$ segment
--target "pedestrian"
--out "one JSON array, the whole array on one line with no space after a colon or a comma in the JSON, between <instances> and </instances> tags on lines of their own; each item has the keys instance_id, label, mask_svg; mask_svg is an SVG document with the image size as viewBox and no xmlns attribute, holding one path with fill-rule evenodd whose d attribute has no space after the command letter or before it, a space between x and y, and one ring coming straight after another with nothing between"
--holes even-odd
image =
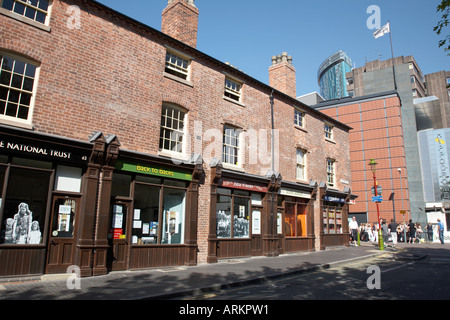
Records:
<instances>
[{"instance_id":1,"label":"pedestrian","mask_svg":"<svg viewBox=\"0 0 450 320\"><path fill-rule=\"evenodd\" d=\"M382 220L382 225L381 225L383 241L384 242L384 246L386 247L388 242L389 236L389 232L388 227L386 223L386 220Z\"/></svg>"},{"instance_id":2,"label":"pedestrian","mask_svg":"<svg viewBox=\"0 0 450 320\"><path fill-rule=\"evenodd\" d=\"M392 239L393 245L394 248L397 243L398 238L397 235L397 231L398 225L393 218L392 220L391 218L391 223L388 225L388 229L390 229L390 234Z\"/></svg>"},{"instance_id":3,"label":"pedestrian","mask_svg":"<svg viewBox=\"0 0 450 320\"><path fill-rule=\"evenodd\" d=\"M352 218L352 220L349 224L349 229L350 227L352 241L354 246L357 246L358 228L358 224L354 215Z\"/></svg>"},{"instance_id":4,"label":"pedestrian","mask_svg":"<svg viewBox=\"0 0 450 320\"><path fill-rule=\"evenodd\" d=\"M421 227L421 225L422 224L418 223L416 225L416 235L418 242L419 243L423 242L422 239L422 235L423 231Z\"/></svg>"},{"instance_id":5,"label":"pedestrian","mask_svg":"<svg viewBox=\"0 0 450 320\"><path fill-rule=\"evenodd\" d=\"M373 235L373 241L371 242L376 243L378 242L378 224L379 223L375 222L374 221L372 229Z\"/></svg>"},{"instance_id":6,"label":"pedestrian","mask_svg":"<svg viewBox=\"0 0 450 320\"><path fill-rule=\"evenodd\" d=\"M428 222L427 226L426 227L428 238L428 242L431 243L433 242L433 227L431 223L432 222Z\"/></svg>"},{"instance_id":7,"label":"pedestrian","mask_svg":"<svg viewBox=\"0 0 450 320\"><path fill-rule=\"evenodd\" d=\"M439 238L441 242L441 244L444 244L444 226L442 222L441 223L440 219L437 219L438 223L438 228Z\"/></svg>"},{"instance_id":8,"label":"pedestrian","mask_svg":"<svg viewBox=\"0 0 450 320\"><path fill-rule=\"evenodd\" d=\"M411 218L408 225L409 229L409 235L410 237L409 241L410 243L414 243L416 239L416 230L415 225L412 221L412 219Z\"/></svg>"}]
</instances>

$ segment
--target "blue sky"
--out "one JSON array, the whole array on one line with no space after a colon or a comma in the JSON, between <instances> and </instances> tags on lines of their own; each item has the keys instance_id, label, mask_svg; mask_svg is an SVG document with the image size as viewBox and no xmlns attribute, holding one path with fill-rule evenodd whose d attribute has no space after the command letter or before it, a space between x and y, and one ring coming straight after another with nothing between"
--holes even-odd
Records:
<instances>
[{"instance_id":1,"label":"blue sky","mask_svg":"<svg viewBox=\"0 0 450 320\"><path fill-rule=\"evenodd\" d=\"M268 69L271 64L271 56L286 52L293 57L293 63L297 73L297 96L319 90L317 82L317 71L320 65L328 56L340 50L347 53L356 67L363 66L366 61L391 59L391 51L389 35L376 39L372 36L373 31L367 27L367 21L373 13L366 13L369 5L377 5L380 9L382 26L390 20L392 33L394 56L404 56L413 55L424 74L450 69L450 58L444 50L438 47L438 41L445 36L437 36L433 30L442 15L435 10L441 0L345 0L339 1L325 0L319 1L285 0L195 0L195 4L200 11L197 49L223 62L228 62L259 81L268 84ZM167 0L100 0L99 2L130 17L156 29L161 31L161 13L167 5ZM446 27L445 34L450 33L450 27Z\"/></svg>"}]
</instances>

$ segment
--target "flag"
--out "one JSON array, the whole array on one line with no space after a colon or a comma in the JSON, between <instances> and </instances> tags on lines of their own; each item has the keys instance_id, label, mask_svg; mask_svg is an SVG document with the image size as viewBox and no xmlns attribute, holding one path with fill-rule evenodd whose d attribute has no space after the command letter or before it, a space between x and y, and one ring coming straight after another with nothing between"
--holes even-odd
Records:
<instances>
[{"instance_id":1,"label":"flag","mask_svg":"<svg viewBox=\"0 0 450 320\"><path fill-rule=\"evenodd\" d=\"M376 39L377 39L383 36L388 33L390 33L390 24L389 22L381 28L375 31L373 34L375 38Z\"/></svg>"}]
</instances>

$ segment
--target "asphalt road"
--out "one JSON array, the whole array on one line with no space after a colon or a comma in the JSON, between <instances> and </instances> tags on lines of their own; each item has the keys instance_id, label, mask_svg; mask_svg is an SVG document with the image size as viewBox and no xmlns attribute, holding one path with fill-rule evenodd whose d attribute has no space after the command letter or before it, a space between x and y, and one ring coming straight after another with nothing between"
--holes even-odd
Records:
<instances>
[{"instance_id":1,"label":"asphalt road","mask_svg":"<svg viewBox=\"0 0 450 320\"><path fill-rule=\"evenodd\" d=\"M450 246L416 244L418 246L407 251L399 251L393 254L387 253L379 257L338 266L333 268L265 282L261 284L220 291L198 296L184 297L184 300L320 300L450 300Z\"/></svg>"}]
</instances>

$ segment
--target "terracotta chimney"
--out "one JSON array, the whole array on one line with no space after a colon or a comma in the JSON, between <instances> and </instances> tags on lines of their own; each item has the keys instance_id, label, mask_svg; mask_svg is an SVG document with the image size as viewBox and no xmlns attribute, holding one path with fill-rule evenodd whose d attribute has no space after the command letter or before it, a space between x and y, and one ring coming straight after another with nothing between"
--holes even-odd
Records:
<instances>
[{"instance_id":1,"label":"terracotta chimney","mask_svg":"<svg viewBox=\"0 0 450 320\"><path fill-rule=\"evenodd\" d=\"M288 56L286 52L283 52L282 55L274 56L272 58L272 64L269 68L269 85L274 88L296 99L296 71L292 63L292 57Z\"/></svg>"},{"instance_id":2,"label":"terracotta chimney","mask_svg":"<svg viewBox=\"0 0 450 320\"><path fill-rule=\"evenodd\" d=\"M190 46L195 48L197 43L198 19L199 11L196 7L193 0L168 0L168 6L163 10L162 17L162 26L161 31L166 34Z\"/></svg>"}]
</instances>

